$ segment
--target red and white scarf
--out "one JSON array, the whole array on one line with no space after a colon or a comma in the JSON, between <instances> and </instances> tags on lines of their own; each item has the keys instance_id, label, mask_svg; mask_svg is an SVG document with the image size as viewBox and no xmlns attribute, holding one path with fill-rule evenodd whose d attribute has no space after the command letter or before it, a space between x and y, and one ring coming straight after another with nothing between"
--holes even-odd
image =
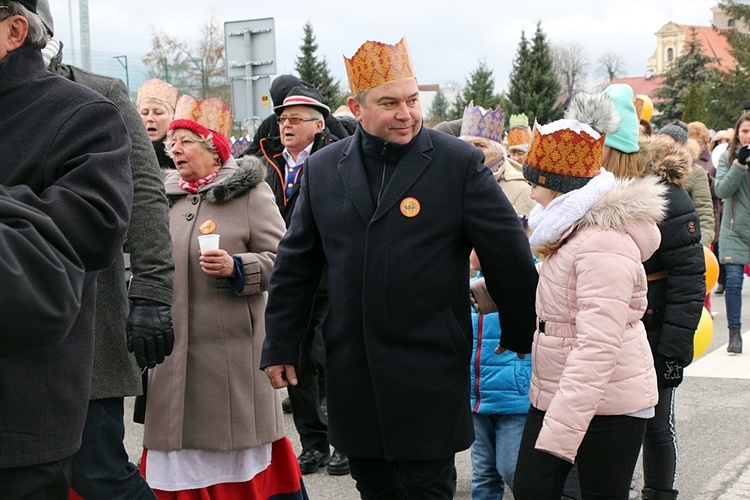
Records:
<instances>
[{"instance_id":1,"label":"red and white scarf","mask_svg":"<svg viewBox=\"0 0 750 500\"><path fill-rule=\"evenodd\" d=\"M179 187L184 190L192 194L196 194L202 187L212 182L218 175L218 171L215 171L207 176L198 180L194 182L191 182L184 179L180 178L179 183Z\"/></svg>"}]
</instances>

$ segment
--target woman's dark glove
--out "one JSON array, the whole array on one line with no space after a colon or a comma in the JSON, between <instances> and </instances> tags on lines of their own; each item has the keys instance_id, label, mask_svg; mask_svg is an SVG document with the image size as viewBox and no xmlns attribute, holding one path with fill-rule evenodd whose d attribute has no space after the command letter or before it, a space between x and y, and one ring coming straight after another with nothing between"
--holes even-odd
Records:
<instances>
[{"instance_id":1,"label":"woman's dark glove","mask_svg":"<svg viewBox=\"0 0 750 500\"><path fill-rule=\"evenodd\" d=\"M750 159L750 145L746 145L739 148L736 154L736 161L742 165L748 166L748 159Z\"/></svg>"},{"instance_id":2,"label":"woman's dark glove","mask_svg":"<svg viewBox=\"0 0 750 500\"><path fill-rule=\"evenodd\" d=\"M142 368L152 368L164 361L165 357L171 354L174 346L174 332L170 306L149 299L132 299L130 313L126 321L127 344L128 351L134 353L138 366Z\"/></svg>"},{"instance_id":3,"label":"woman's dark glove","mask_svg":"<svg viewBox=\"0 0 750 500\"><path fill-rule=\"evenodd\" d=\"M664 356L657 354L655 357L655 367L657 375L658 388L661 389L678 387L683 379L683 369L678 360L664 357Z\"/></svg>"}]
</instances>

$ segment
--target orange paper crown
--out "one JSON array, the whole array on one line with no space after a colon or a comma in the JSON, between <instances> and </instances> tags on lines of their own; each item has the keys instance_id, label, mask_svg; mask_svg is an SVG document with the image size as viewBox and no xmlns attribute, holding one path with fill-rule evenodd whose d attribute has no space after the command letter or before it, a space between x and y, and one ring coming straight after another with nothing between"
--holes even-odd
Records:
<instances>
[{"instance_id":1,"label":"orange paper crown","mask_svg":"<svg viewBox=\"0 0 750 500\"><path fill-rule=\"evenodd\" d=\"M524 176L532 183L563 193L580 188L600 172L605 136L599 134L590 127L575 120L559 120L542 127L535 125L533 136L524 166Z\"/></svg>"},{"instance_id":2,"label":"orange paper crown","mask_svg":"<svg viewBox=\"0 0 750 500\"><path fill-rule=\"evenodd\" d=\"M526 127L515 127L508 133L507 138L509 148L520 147L524 146L528 147L530 143L532 138L532 134L530 128Z\"/></svg>"},{"instance_id":3,"label":"orange paper crown","mask_svg":"<svg viewBox=\"0 0 750 500\"><path fill-rule=\"evenodd\" d=\"M137 95L137 103L139 104L146 99L156 99L165 102L173 110L175 109L178 98L178 89L166 82L156 78L152 78L139 87Z\"/></svg>"},{"instance_id":4,"label":"orange paper crown","mask_svg":"<svg viewBox=\"0 0 750 500\"><path fill-rule=\"evenodd\" d=\"M350 59L343 56L352 95L384 83L405 78L415 78L415 74L407 40L405 36L397 44L391 45L369 40L363 44Z\"/></svg>"},{"instance_id":5,"label":"orange paper crown","mask_svg":"<svg viewBox=\"0 0 750 500\"><path fill-rule=\"evenodd\" d=\"M174 120L190 120L212 131L217 132L227 138L231 135L232 121L232 115L230 110L222 100L217 98L211 98L203 100L198 100L186 94L179 99L176 106Z\"/></svg>"}]
</instances>

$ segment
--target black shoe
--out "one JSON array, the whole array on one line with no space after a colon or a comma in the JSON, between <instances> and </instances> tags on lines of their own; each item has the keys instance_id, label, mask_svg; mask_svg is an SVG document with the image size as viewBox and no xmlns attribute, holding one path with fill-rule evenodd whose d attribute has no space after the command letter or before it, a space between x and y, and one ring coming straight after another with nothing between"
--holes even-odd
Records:
<instances>
[{"instance_id":1,"label":"black shoe","mask_svg":"<svg viewBox=\"0 0 750 500\"><path fill-rule=\"evenodd\" d=\"M714 293L717 295L721 295L724 294L725 290L725 285L723 284L719 284L716 289Z\"/></svg>"},{"instance_id":2,"label":"black shoe","mask_svg":"<svg viewBox=\"0 0 750 500\"><path fill-rule=\"evenodd\" d=\"M283 400L281 404L283 412L283 413L287 414L291 414L293 411L292 412L292 407L289 396Z\"/></svg>"},{"instance_id":3,"label":"black shoe","mask_svg":"<svg viewBox=\"0 0 750 500\"><path fill-rule=\"evenodd\" d=\"M334 450L333 454L327 467L327 473L334 476L343 475L347 475L350 473L350 469L348 457L337 450Z\"/></svg>"},{"instance_id":4,"label":"black shoe","mask_svg":"<svg viewBox=\"0 0 750 500\"><path fill-rule=\"evenodd\" d=\"M306 474L314 473L323 467L329 464L331 457L329 453L324 453L320 451L310 449L312 450L304 450L297 459L301 473Z\"/></svg>"}]
</instances>

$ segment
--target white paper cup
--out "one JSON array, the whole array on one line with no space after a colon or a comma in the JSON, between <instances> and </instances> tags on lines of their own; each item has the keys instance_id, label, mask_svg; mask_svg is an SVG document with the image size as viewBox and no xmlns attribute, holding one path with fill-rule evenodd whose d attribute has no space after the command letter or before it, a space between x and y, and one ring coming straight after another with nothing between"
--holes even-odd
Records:
<instances>
[{"instance_id":1,"label":"white paper cup","mask_svg":"<svg viewBox=\"0 0 750 500\"><path fill-rule=\"evenodd\" d=\"M201 254L209 250L215 250L219 249L220 234L209 234L205 235L198 236L199 243Z\"/></svg>"}]
</instances>

